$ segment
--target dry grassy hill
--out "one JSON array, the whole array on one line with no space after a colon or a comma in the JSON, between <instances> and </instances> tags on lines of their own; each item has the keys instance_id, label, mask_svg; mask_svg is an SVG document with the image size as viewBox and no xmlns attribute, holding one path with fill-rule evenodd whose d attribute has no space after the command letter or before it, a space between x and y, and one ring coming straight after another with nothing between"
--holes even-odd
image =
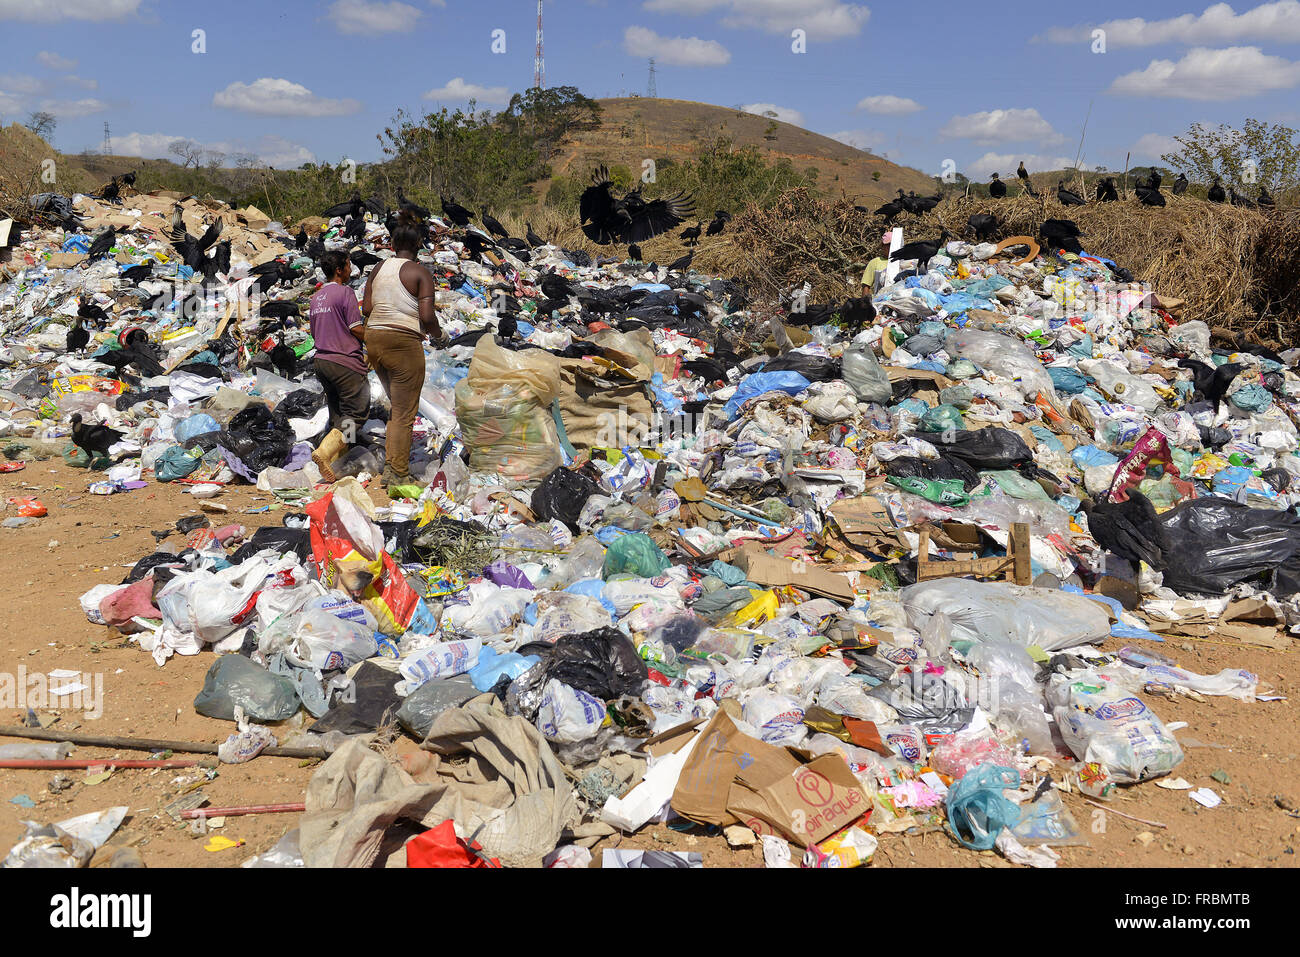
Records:
<instances>
[{"instance_id":1,"label":"dry grassy hill","mask_svg":"<svg viewBox=\"0 0 1300 957\"><path fill-rule=\"evenodd\" d=\"M671 99L615 98L599 100L603 112L601 129L580 134L565 144L553 165L556 174L585 177L588 171L603 162L608 165L623 164L638 172L644 158L687 158L703 143L710 143L723 135L739 146L755 146L772 160L789 159L798 170L818 169L818 188L830 197L839 198L841 193L851 201L868 205L893 197L899 188L929 195L934 189L934 179L915 169L900 166L817 133L776 120L776 129L769 135L770 118L710 104Z\"/></svg>"}]
</instances>

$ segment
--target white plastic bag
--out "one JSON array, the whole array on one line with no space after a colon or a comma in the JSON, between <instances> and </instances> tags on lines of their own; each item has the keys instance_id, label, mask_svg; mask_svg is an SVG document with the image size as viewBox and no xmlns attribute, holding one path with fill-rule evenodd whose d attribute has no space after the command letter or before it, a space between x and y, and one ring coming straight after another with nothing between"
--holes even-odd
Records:
<instances>
[{"instance_id":1,"label":"white plastic bag","mask_svg":"<svg viewBox=\"0 0 1300 957\"><path fill-rule=\"evenodd\" d=\"M550 679L545 686L536 721L537 727L548 740L563 744L579 743L595 736L605 719L606 711L604 704L592 695L564 684L556 679Z\"/></svg>"}]
</instances>

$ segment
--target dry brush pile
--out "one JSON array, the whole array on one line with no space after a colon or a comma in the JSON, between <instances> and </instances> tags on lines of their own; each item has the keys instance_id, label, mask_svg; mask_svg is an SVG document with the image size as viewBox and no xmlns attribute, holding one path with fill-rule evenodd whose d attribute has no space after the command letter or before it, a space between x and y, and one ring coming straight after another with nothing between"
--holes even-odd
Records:
<instances>
[{"instance_id":1,"label":"dry brush pile","mask_svg":"<svg viewBox=\"0 0 1300 957\"><path fill-rule=\"evenodd\" d=\"M1181 316L1290 345L1300 337L1300 211L1265 212L1168 195L1166 208L1147 208L1133 200L1079 207L1064 207L1052 198L1023 196L1001 200L950 198L924 217L902 214L894 223L904 228L906 240L935 238L943 227L956 236L968 238L967 221L972 214L994 214L1001 224L997 238L1036 234L1045 218L1066 218L1079 225L1085 250L1115 261L1158 292L1185 300ZM821 200L802 190L791 190L769 209L749 209L735 221L732 242L700 266L746 281L756 298L775 299L781 292L808 281L814 301L825 302L861 293L856 283L868 261L883 253L884 218L861 212L846 202Z\"/></svg>"}]
</instances>

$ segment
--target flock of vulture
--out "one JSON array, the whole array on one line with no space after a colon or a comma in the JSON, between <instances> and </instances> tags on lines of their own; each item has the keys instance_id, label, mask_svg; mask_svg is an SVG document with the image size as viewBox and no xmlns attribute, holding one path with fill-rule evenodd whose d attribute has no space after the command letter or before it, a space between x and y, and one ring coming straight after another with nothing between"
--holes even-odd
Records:
<instances>
[{"instance_id":1,"label":"flock of vulture","mask_svg":"<svg viewBox=\"0 0 1300 957\"><path fill-rule=\"evenodd\" d=\"M942 192L933 196L918 196L914 191L907 195L900 188L897 199L891 200L873 211L861 206L854 207L861 213L881 216L887 226L892 226L894 219L903 212L919 216L937 207L942 200ZM1048 219L1039 227L1039 234L1051 248L1075 254L1084 252L1079 239L1081 232L1077 224L1067 219ZM1218 175L1207 191L1207 200L1216 203L1227 202L1234 206L1270 210L1276 208L1276 202L1264 186L1260 186L1258 196L1253 200L1239 193L1232 186L1225 190ZM938 239L911 242L890 254L891 261L917 261L919 271L925 271L930 260L951 236L945 229ZM1162 175L1155 169L1135 186L1135 197L1143 206L1164 207L1168 202L1161 191ZM990 241L1002 225L995 214L972 214L966 228L981 242ZM1100 203L1120 201L1120 195L1113 177L1105 177L1096 183L1093 201ZM1066 207L1087 206L1089 201L1085 196L1066 187L1064 180L1058 180L1056 199ZM1007 186L995 171L987 187L993 199L1007 198ZM1037 197L1029 174L1022 160L1017 170L1023 193ZM1189 179L1181 171L1170 188L1173 195L1182 197L1188 189Z\"/></svg>"}]
</instances>

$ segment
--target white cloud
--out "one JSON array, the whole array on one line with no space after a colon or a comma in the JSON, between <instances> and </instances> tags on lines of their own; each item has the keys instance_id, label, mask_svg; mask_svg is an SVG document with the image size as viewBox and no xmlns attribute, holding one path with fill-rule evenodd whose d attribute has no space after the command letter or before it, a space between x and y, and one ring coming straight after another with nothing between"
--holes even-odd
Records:
<instances>
[{"instance_id":1,"label":"white cloud","mask_svg":"<svg viewBox=\"0 0 1300 957\"><path fill-rule=\"evenodd\" d=\"M1225 101L1252 96L1269 90L1290 89L1300 84L1300 64L1281 57L1263 54L1258 47L1232 47L1224 49L1195 48L1178 61L1158 59L1151 61L1146 68L1118 77L1107 91L1120 95L1178 98L1206 101Z\"/></svg>"},{"instance_id":2,"label":"white cloud","mask_svg":"<svg viewBox=\"0 0 1300 957\"><path fill-rule=\"evenodd\" d=\"M1134 158L1157 162L1163 154L1168 153L1181 152L1181 147L1173 137L1155 133L1146 133L1133 146L1131 150Z\"/></svg>"},{"instance_id":3,"label":"white cloud","mask_svg":"<svg viewBox=\"0 0 1300 957\"><path fill-rule=\"evenodd\" d=\"M359 111L362 105L355 99L330 99L317 96L304 86L282 78L267 78L263 77L250 84L234 82L214 95L213 106L262 115L319 117L348 115Z\"/></svg>"},{"instance_id":4,"label":"white cloud","mask_svg":"<svg viewBox=\"0 0 1300 957\"><path fill-rule=\"evenodd\" d=\"M136 13L142 0L0 0L0 20L13 20L29 22L53 22L68 20L104 21L122 19Z\"/></svg>"},{"instance_id":5,"label":"white cloud","mask_svg":"<svg viewBox=\"0 0 1300 957\"><path fill-rule=\"evenodd\" d=\"M256 141L196 141L201 148L226 154L228 160L236 154L251 153L258 156L261 161L268 165L283 169L296 168L304 163L316 161L314 154L304 146L293 143L279 136L267 135ZM116 133L113 137L113 148L116 155L150 158L176 159L169 151L169 147L174 141L193 138L175 134L130 132L124 135Z\"/></svg>"},{"instance_id":6,"label":"white cloud","mask_svg":"<svg viewBox=\"0 0 1300 957\"><path fill-rule=\"evenodd\" d=\"M860 150L867 151L880 156L886 155L880 150L889 140L888 134L883 131L867 129L858 129L856 130L846 130L830 134L830 138Z\"/></svg>"},{"instance_id":7,"label":"white cloud","mask_svg":"<svg viewBox=\"0 0 1300 957\"><path fill-rule=\"evenodd\" d=\"M1098 26L1105 31L1107 47L1138 47L1169 43L1194 44L1235 42L1251 40L1278 43L1300 41L1300 0L1277 0L1237 14L1228 3L1216 3L1199 15L1188 14L1161 20L1134 18L1109 21ZM1091 43L1093 26L1051 28L1042 38L1055 43Z\"/></svg>"},{"instance_id":8,"label":"white cloud","mask_svg":"<svg viewBox=\"0 0 1300 957\"><path fill-rule=\"evenodd\" d=\"M859 101L856 108L861 111L879 115L906 115L923 110L923 106L913 99L891 95L873 95Z\"/></svg>"},{"instance_id":9,"label":"white cloud","mask_svg":"<svg viewBox=\"0 0 1300 957\"><path fill-rule=\"evenodd\" d=\"M654 57L662 64L692 67L722 66L730 62L731 54L724 46L716 41L701 39L697 37L670 37L662 36L647 28L638 26L630 26L624 32L624 49L629 55L640 58Z\"/></svg>"},{"instance_id":10,"label":"white cloud","mask_svg":"<svg viewBox=\"0 0 1300 957\"><path fill-rule=\"evenodd\" d=\"M659 13L694 15L717 12L723 13L722 25L734 29L759 29L769 33L789 35L794 28L804 29L812 40L831 41L859 35L871 15L867 6L834 0L649 0L644 5L645 9Z\"/></svg>"},{"instance_id":11,"label":"white cloud","mask_svg":"<svg viewBox=\"0 0 1300 957\"><path fill-rule=\"evenodd\" d=\"M39 92L46 88L45 83L38 78L23 74L0 74L0 89L15 94L31 94Z\"/></svg>"},{"instance_id":12,"label":"white cloud","mask_svg":"<svg viewBox=\"0 0 1300 957\"><path fill-rule=\"evenodd\" d=\"M40 108L44 111L54 114L59 120L80 118L102 112L109 108L109 104L97 98L83 98L75 100L46 99L41 102Z\"/></svg>"},{"instance_id":13,"label":"white cloud","mask_svg":"<svg viewBox=\"0 0 1300 957\"><path fill-rule=\"evenodd\" d=\"M67 71L75 68L78 61L66 58L56 53L48 51L41 51L37 53L36 58L41 64L51 69Z\"/></svg>"},{"instance_id":14,"label":"white cloud","mask_svg":"<svg viewBox=\"0 0 1300 957\"><path fill-rule=\"evenodd\" d=\"M984 111L952 117L939 132L942 137L968 139L982 143L1038 141L1048 145L1054 145L1065 140L1034 108Z\"/></svg>"},{"instance_id":15,"label":"white cloud","mask_svg":"<svg viewBox=\"0 0 1300 957\"><path fill-rule=\"evenodd\" d=\"M0 115L16 113L22 110L23 101L20 97L0 90Z\"/></svg>"},{"instance_id":16,"label":"white cloud","mask_svg":"<svg viewBox=\"0 0 1300 957\"><path fill-rule=\"evenodd\" d=\"M1075 160L1071 157L1066 157L1035 154L1001 154L990 152L965 165L961 172L975 180L989 179L991 172L999 172L1004 180L1011 182L1015 181L1018 164L1023 160L1030 173L1045 171L1073 168ZM1087 170L1090 165L1081 160L1080 168Z\"/></svg>"},{"instance_id":17,"label":"white cloud","mask_svg":"<svg viewBox=\"0 0 1300 957\"><path fill-rule=\"evenodd\" d=\"M422 11L410 5L392 0L388 2L371 2L367 0L337 0L330 6L328 16L340 33L356 35L373 35L408 30L423 16Z\"/></svg>"},{"instance_id":18,"label":"white cloud","mask_svg":"<svg viewBox=\"0 0 1300 957\"><path fill-rule=\"evenodd\" d=\"M442 87L429 90L422 97L427 100L458 102L467 102L471 100L484 104L506 104L509 100L509 91L507 87L488 87L466 82L462 77L455 77Z\"/></svg>"},{"instance_id":19,"label":"white cloud","mask_svg":"<svg viewBox=\"0 0 1300 957\"><path fill-rule=\"evenodd\" d=\"M778 121L802 127L804 123L804 118L802 112L770 103L754 103L740 106L742 110L749 113L759 115L773 114Z\"/></svg>"},{"instance_id":20,"label":"white cloud","mask_svg":"<svg viewBox=\"0 0 1300 957\"><path fill-rule=\"evenodd\" d=\"M65 83L83 88L89 90L97 90L99 86L98 80L91 78L84 78L73 75L69 75L62 78Z\"/></svg>"}]
</instances>

